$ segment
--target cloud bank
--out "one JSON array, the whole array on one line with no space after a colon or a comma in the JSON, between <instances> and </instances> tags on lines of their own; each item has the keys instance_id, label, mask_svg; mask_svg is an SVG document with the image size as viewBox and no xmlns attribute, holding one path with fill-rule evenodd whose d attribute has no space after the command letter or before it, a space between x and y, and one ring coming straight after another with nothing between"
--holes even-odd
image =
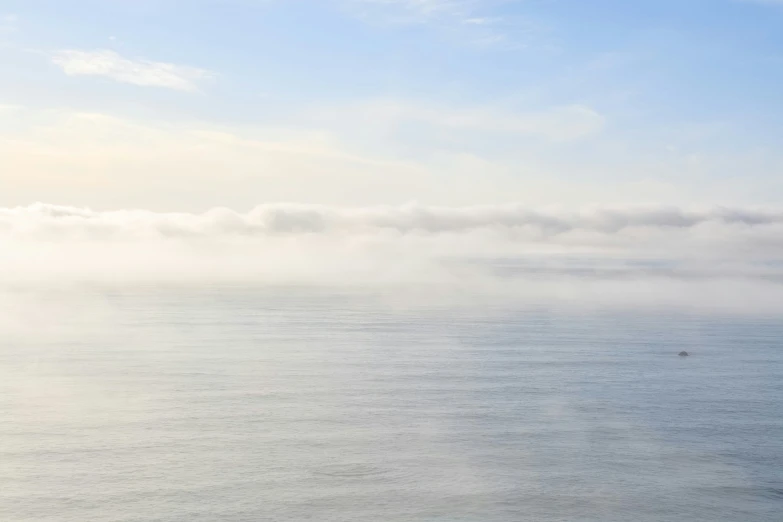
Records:
<instances>
[{"instance_id":1,"label":"cloud bank","mask_svg":"<svg viewBox=\"0 0 783 522\"><path fill-rule=\"evenodd\" d=\"M783 312L783 209L649 207L569 209L535 209L519 206L438 207L415 205L354 208L288 204L262 205L244 213L218 207L203 213L160 213L143 210L102 211L37 203L32 206L0 209L0 265L6 285L94 283L105 284L147 283L200 284L222 283L275 285L306 284L395 288L440 288L418 299L442 295L442 291L544 302L626 305L645 303L660 306L690 306Z\"/></svg>"},{"instance_id":2,"label":"cloud bank","mask_svg":"<svg viewBox=\"0 0 783 522\"><path fill-rule=\"evenodd\" d=\"M266 236L286 234L371 234L390 231L400 234L418 234L469 233L476 230L486 230L515 235L522 230L524 239L566 244L570 233L580 232L614 237L633 231L636 238L641 230L649 237L657 231L669 235L684 231L693 234L693 239L724 241L758 236L759 231L772 232L783 225L783 210L720 207L696 209L661 207L598 208L578 210L539 210L513 205L462 207L438 207L413 204L395 207L383 206L359 208L290 204L260 205L245 214L224 208L216 208L203 213L161 213L142 210L95 211L91 209L38 203L27 207L0 208L0 229L6 235L35 237L40 239L55 240L74 237L92 238L191 237ZM714 237L705 231L715 231L717 226L726 233L723 237ZM783 246L782 238L775 247Z\"/></svg>"}]
</instances>

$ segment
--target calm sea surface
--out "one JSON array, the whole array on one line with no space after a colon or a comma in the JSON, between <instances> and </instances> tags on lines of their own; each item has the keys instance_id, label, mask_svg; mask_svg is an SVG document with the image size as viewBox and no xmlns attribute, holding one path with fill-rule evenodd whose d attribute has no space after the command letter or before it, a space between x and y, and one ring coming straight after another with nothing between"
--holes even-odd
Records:
<instances>
[{"instance_id":1,"label":"calm sea surface","mask_svg":"<svg viewBox=\"0 0 783 522\"><path fill-rule=\"evenodd\" d=\"M708 315L694 311L577 309L526 306L464 298L457 304L434 300L388 299L379 292L317 289L240 289L224 288L93 292L87 298L58 293L36 303L25 296L24 324L5 325L0 342L0 520L9 522L376 521L510 522L515 521L781 521L783 514L783 322L780 317Z\"/></svg>"}]
</instances>

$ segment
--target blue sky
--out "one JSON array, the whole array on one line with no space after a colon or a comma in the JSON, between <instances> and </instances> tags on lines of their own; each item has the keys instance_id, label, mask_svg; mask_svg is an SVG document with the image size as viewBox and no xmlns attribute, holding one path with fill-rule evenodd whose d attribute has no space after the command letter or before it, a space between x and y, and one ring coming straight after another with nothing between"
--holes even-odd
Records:
<instances>
[{"instance_id":1,"label":"blue sky","mask_svg":"<svg viewBox=\"0 0 783 522\"><path fill-rule=\"evenodd\" d=\"M218 205L246 208L258 203L284 201L346 205L398 204L411 201L448 205L518 202L533 205L666 203L679 204L780 204L783 192L783 88L783 1L693 0L319 0L70 0L5 0L0 2L0 149L1 206L39 201L107 208L130 207L195 211Z\"/></svg>"}]
</instances>

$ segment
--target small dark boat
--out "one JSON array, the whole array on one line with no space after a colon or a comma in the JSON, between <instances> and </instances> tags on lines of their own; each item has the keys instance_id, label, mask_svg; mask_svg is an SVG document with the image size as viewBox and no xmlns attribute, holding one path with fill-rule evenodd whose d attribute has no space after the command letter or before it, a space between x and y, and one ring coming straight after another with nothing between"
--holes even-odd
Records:
<instances>
[{"instance_id":1,"label":"small dark boat","mask_svg":"<svg viewBox=\"0 0 783 522\"><path fill-rule=\"evenodd\" d=\"M685 357L689 356L689 353L687 351L683 351L679 353L680 358L681 357Z\"/></svg>"}]
</instances>

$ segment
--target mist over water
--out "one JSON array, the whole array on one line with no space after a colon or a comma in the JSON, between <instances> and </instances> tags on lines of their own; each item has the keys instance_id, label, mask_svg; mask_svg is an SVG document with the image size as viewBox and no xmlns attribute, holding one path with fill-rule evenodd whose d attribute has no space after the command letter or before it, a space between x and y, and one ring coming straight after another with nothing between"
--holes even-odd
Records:
<instances>
[{"instance_id":1,"label":"mist over water","mask_svg":"<svg viewBox=\"0 0 783 522\"><path fill-rule=\"evenodd\" d=\"M0 211L0 267L5 275L0 294L0 519L18 521L359 521L678 520L779 520L783 498L783 387L781 255L783 219L775 210L598 209L578 211L534 211L513 207L442 209L416 206L351 210L321 207L263 206L245 214L223 209L200 214L165 214L137 211L104 212L39 205Z\"/></svg>"}]
</instances>

